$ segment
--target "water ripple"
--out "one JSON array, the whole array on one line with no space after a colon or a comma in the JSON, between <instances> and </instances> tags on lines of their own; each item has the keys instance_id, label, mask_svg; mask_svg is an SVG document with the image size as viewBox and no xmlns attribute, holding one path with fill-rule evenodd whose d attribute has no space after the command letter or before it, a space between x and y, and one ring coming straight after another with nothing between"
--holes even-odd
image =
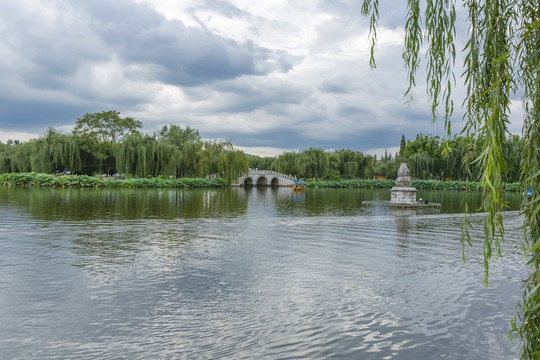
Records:
<instances>
[{"instance_id":1,"label":"water ripple","mask_svg":"<svg viewBox=\"0 0 540 360\"><path fill-rule=\"evenodd\" d=\"M111 359L126 357L254 359L259 358L301 359L312 358L347 359L413 359L446 358L505 359L516 357L518 349L504 339L518 296L524 268L519 249L521 217L515 212L505 215L507 235L503 248L506 258L493 262L491 272L492 287L484 288L481 241L483 214L472 217L475 247L467 249L468 263L462 264L459 240L463 215L445 214L401 216L381 215L345 216L279 213L269 216L271 199L246 210L245 216L224 217L124 219L117 218L41 221L18 209L0 207L0 216L4 214L0 247L0 295L0 313L0 349L7 358Z\"/></svg>"}]
</instances>

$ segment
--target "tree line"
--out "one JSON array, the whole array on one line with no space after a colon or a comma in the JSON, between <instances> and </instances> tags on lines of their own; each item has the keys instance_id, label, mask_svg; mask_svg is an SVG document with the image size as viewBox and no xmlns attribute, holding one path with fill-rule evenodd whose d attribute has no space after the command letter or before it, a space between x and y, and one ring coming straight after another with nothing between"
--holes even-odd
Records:
<instances>
[{"instance_id":1,"label":"tree line","mask_svg":"<svg viewBox=\"0 0 540 360\"><path fill-rule=\"evenodd\" d=\"M414 140L408 140L402 135L399 150L395 155L386 153L380 157L351 150L326 151L320 148L310 148L306 150L297 152L286 152L276 157L269 157L249 156L249 163L251 168L274 170L283 173L296 175L302 178L311 178L332 180L381 177L395 180L399 166L403 162L407 163L413 177L421 179L469 180L476 181L481 173L477 161L485 145L485 137L471 138L456 136L451 139L442 139L438 136L418 134ZM504 156L506 156L510 165L510 169L505 178L506 182L519 182L520 155L523 143L519 136L511 135L506 139Z\"/></svg>"},{"instance_id":2,"label":"tree line","mask_svg":"<svg viewBox=\"0 0 540 360\"><path fill-rule=\"evenodd\" d=\"M227 179L235 179L248 169L248 159L242 151L234 149L230 142L206 141L202 140L198 131L189 127L183 128L174 124L162 127L156 134L141 134L142 123L128 117L122 118L118 111L105 111L100 113L86 114L77 121L72 133L64 134L52 128L48 129L44 135L26 142L9 141L5 144L0 141L0 173L30 172L51 173L66 171L87 175L120 173L124 175L137 177L160 176L193 177L204 177L210 174L216 174Z\"/></svg>"},{"instance_id":3,"label":"tree line","mask_svg":"<svg viewBox=\"0 0 540 360\"><path fill-rule=\"evenodd\" d=\"M250 168L267 169L304 178L312 178L329 180L379 178L395 179L401 162L407 163L413 177L420 179L477 180L480 175L480 169L476 161L485 145L486 138L456 137L444 140L437 136L418 134L414 140L407 140L402 136L398 153L393 155L386 153L380 157L346 149L331 151L313 147L299 152L286 152L276 157L265 157L246 155L242 151L234 149L230 142L206 141L202 140L198 130L171 124L152 134L141 134L142 123L131 118L122 118L117 111L106 111L86 115L78 119L72 133L64 134L50 127L44 135L26 142L9 141L5 144L0 142L0 173L29 172L50 173L67 170L79 174L93 175L118 173L135 177L160 176L193 177L204 177L210 174L216 174L230 180L236 179ZM511 169L506 175L506 182L519 182L519 166L522 140L513 134L506 139L504 156L508 158Z\"/></svg>"}]
</instances>

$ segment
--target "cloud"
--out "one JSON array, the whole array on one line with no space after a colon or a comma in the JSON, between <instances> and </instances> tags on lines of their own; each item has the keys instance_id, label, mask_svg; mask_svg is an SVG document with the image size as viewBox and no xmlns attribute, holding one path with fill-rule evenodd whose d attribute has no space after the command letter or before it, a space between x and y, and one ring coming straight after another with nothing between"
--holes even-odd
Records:
<instances>
[{"instance_id":1,"label":"cloud","mask_svg":"<svg viewBox=\"0 0 540 360\"><path fill-rule=\"evenodd\" d=\"M62 126L85 113L111 108L134 111L151 103L164 84L180 87L199 86L246 76L263 76L274 71L286 73L291 67L283 52L275 52L247 41L240 42L221 36L201 27L187 27L179 20L170 20L145 3L140 4L125 0L80 2L58 1L22 1L1 3L0 35L7 43L0 48L0 74L3 79L0 89L0 129L23 130L30 126Z\"/></svg>"},{"instance_id":2,"label":"cloud","mask_svg":"<svg viewBox=\"0 0 540 360\"><path fill-rule=\"evenodd\" d=\"M359 3L346 1L291 2L284 0L252 3L238 0L171 1L167 0L101 0L87 1L47 0L41 1L21 0L0 3L0 71L0 132L42 133L49 126L69 130L78 118L88 113L114 109L143 122L145 131L152 132L167 124L174 123L198 128L203 137L229 139L236 145L270 153L287 149L318 147L329 149L348 148L362 151L371 148L389 147L398 144L402 134L412 139L420 132L441 135L441 126L432 125L423 88L415 90L415 102L405 106L403 94L408 84L400 58L403 35L400 20L405 8L381 4L385 15L378 33L377 70L369 70L368 21L360 15Z\"/></svg>"}]
</instances>

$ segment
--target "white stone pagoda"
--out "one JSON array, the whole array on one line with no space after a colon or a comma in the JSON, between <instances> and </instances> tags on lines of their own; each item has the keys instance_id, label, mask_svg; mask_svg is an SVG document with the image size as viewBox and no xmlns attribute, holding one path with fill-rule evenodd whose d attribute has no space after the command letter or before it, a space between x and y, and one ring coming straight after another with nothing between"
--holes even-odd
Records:
<instances>
[{"instance_id":1,"label":"white stone pagoda","mask_svg":"<svg viewBox=\"0 0 540 360\"><path fill-rule=\"evenodd\" d=\"M416 195L417 189L411 186L412 182L409 169L405 163L401 163L400 167L398 171L398 176L396 180L396 186L391 189L391 196L390 205L399 205L404 206L417 204Z\"/></svg>"}]
</instances>

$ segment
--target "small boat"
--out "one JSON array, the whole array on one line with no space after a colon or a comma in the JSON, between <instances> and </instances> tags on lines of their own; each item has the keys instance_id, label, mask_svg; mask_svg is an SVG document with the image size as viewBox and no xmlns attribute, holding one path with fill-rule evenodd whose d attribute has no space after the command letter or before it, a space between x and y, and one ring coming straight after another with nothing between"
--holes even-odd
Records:
<instances>
[{"instance_id":1,"label":"small boat","mask_svg":"<svg viewBox=\"0 0 540 360\"><path fill-rule=\"evenodd\" d=\"M306 182L304 181L296 180L295 182L294 180L293 190L296 191L301 191L305 190Z\"/></svg>"}]
</instances>

